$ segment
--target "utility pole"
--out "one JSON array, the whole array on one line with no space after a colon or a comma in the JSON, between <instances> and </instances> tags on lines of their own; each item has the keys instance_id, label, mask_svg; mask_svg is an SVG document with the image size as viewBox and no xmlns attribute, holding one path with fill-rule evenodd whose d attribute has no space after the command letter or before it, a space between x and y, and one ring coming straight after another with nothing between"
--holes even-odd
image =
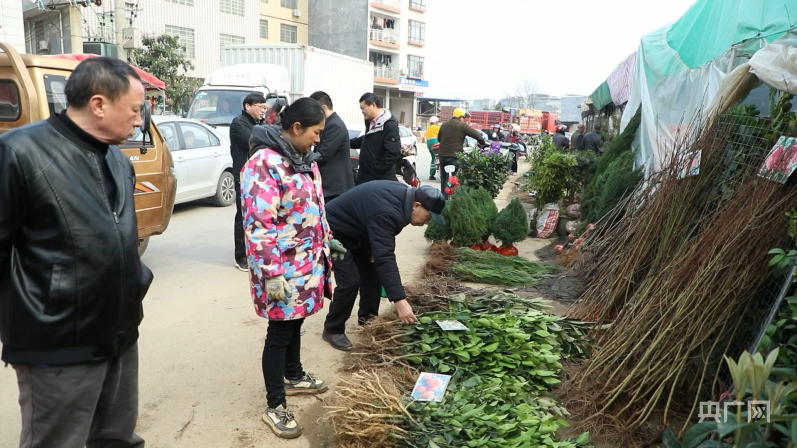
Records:
<instances>
[{"instance_id":1,"label":"utility pole","mask_svg":"<svg viewBox=\"0 0 797 448\"><path fill-rule=\"evenodd\" d=\"M79 54L83 53L83 32L82 15L78 7L71 3L68 9L69 13L70 31L71 54Z\"/></svg>"},{"instance_id":2,"label":"utility pole","mask_svg":"<svg viewBox=\"0 0 797 448\"><path fill-rule=\"evenodd\" d=\"M114 25L115 23L116 41L118 58L126 62L127 62L127 57L126 52L123 46L124 42L123 31L126 26L126 15L125 0L114 0L115 2Z\"/></svg>"}]
</instances>

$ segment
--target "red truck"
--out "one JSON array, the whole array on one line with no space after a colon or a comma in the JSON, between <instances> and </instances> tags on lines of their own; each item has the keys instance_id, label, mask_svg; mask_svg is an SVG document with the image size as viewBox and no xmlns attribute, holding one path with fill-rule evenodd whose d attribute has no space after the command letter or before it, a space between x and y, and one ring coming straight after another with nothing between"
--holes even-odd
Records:
<instances>
[{"instance_id":1,"label":"red truck","mask_svg":"<svg viewBox=\"0 0 797 448\"><path fill-rule=\"evenodd\" d=\"M547 131L552 134L556 132L555 127L560 124L559 118L557 114L551 113L543 110L541 120L541 129Z\"/></svg>"},{"instance_id":2,"label":"red truck","mask_svg":"<svg viewBox=\"0 0 797 448\"><path fill-rule=\"evenodd\" d=\"M468 124L475 129L482 130L489 130L497 123L501 124L504 129L510 128L514 124L519 125L522 133L529 134L539 134L543 128L543 120L547 112L543 112L543 117L535 116L516 115L499 111L469 111L471 115L467 120ZM440 118L444 123L452 118L454 107L450 106L444 106L441 109ZM557 114L552 114L554 118ZM552 128L549 132L553 132Z\"/></svg>"}]
</instances>

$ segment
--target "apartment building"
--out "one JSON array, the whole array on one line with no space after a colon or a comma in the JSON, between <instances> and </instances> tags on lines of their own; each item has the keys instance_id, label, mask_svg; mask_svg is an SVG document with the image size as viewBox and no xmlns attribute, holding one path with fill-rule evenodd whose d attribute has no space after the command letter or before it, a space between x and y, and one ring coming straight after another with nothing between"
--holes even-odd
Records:
<instances>
[{"instance_id":1,"label":"apartment building","mask_svg":"<svg viewBox=\"0 0 797 448\"><path fill-rule=\"evenodd\" d=\"M138 37L170 34L178 37L195 68L187 74L193 77L203 78L222 65L220 50L223 45L273 43L307 43L308 36L307 13L307 0L125 0L126 12L125 27L135 31L130 34ZM79 24L83 42L90 43L84 47L84 52L89 52L103 43L110 43L103 47L113 53L115 38L115 13L113 0L99 1L71 9L69 0L32 1L21 0L24 22L26 51L30 53L49 54L72 53L71 38L73 34L72 24ZM129 45L135 41L134 37L125 41ZM70 17L73 11L78 13L75 17Z\"/></svg>"},{"instance_id":2,"label":"apartment building","mask_svg":"<svg viewBox=\"0 0 797 448\"><path fill-rule=\"evenodd\" d=\"M416 115L418 98L428 89L428 82L424 79L426 59L426 0L309 0L309 45L359 58L369 60L374 63L374 91L381 99L384 107L388 108L403 125L413 127L419 126Z\"/></svg>"},{"instance_id":3,"label":"apartment building","mask_svg":"<svg viewBox=\"0 0 797 448\"><path fill-rule=\"evenodd\" d=\"M260 0L260 12L259 27L260 43L308 43L308 0Z\"/></svg>"}]
</instances>

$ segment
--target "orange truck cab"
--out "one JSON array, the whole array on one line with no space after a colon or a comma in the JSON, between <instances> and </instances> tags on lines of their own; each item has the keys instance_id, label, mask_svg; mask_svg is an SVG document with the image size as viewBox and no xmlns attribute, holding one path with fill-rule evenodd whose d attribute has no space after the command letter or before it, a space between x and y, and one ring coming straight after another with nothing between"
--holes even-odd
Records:
<instances>
[{"instance_id":1,"label":"orange truck cab","mask_svg":"<svg viewBox=\"0 0 797 448\"><path fill-rule=\"evenodd\" d=\"M25 54L21 55L9 45L0 42L0 98L0 133L34 122L48 118L51 114L58 113L67 107L64 89L67 79L79 61ZM139 254L143 253L151 236L163 233L168 226L174 205L176 182L172 158L164 139L150 118L150 107L144 107L142 112L145 129L149 129L148 137L139 141L131 141L119 146L132 162L136 173L135 200L139 239Z\"/></svg>"}]
</instances>

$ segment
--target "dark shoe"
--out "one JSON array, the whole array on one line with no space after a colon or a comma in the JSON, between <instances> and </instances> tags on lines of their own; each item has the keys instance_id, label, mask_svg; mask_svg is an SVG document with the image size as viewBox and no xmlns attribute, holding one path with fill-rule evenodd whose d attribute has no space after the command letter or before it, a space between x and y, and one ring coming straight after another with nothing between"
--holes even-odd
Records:
<instances>
[{"instance_id":1,"label":"dark shoe","mask_svg":"<svg viewBox=\"0 0 797 448\"><path fill-rule=\"evenodd\" d=\"M238 269L243 272L248 272L248 263L246 258L240 258L238 259L237 259L235 264L237 268Z\"/></svg>"},{"instance_id":2,"label":"dark shoe","mask_svg":"<svg viewBox=\"0 0 797 448\"><path fill-rule=\"evenodd\" d=\"M301 378L294 380L286 378L285 381L285 393L289 396L303 394L319 394L328 391L327 385L323 381L316 378L310 373L306 373Z\"/></svg>"},{"instance_id":3,"label":"dark shoe","mask_svg":"<svg viewBox=\"0 0 797 448\"><path fill-rule=\"evenodd\" d=\"M350 341L345 334L332 334L324 330L322 334L322 339L330 344L334 348L338 350L345 351L351 351L352 345Z\"/></svg>"},{"instance_id":4,"label":"dark shoe","mask_svg":"<svg viewBox=\"0 0 797 448\"><path fill-rule=\"evenodd\" d=\"M430 181L435 180L436 180L436 177L434 175L430 175L429 178Z\"/></svg>"},{"instance_id":5,"label":"dark shoe","mask_svg":"<svg viewBox=\"0 0 797 448\"><path fill-rule=\"evenodd\" d=\"M272 430L278 437L288 439L294 439L302 435L302 429L296 421L292 413L287 410L283 404L276 408L267 408L265 413L262 415L262 419Z\"/></svg>"}]
</instances>

